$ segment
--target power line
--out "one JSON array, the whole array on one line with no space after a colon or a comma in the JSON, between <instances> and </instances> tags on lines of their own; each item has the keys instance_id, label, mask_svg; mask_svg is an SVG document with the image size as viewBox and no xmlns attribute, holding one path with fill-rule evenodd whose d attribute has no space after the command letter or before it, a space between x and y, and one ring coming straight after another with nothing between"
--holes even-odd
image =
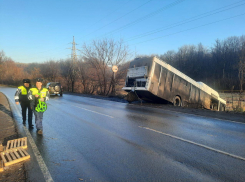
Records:
<instances>
[{"instance_id":1,"label":"power line","mask_svg":"<svg viewBox=\"0 0 245 182\"><path fill-rule=\"evenodd\" d=\"M93 26L101 21L107 17L115 12L117 12L120 8L121 10L121 5L120 7L108 14L96 22L89 27ZM125 3L123 4L125 5L129 3L129 2L133 0L130 0Z\"/></svg>"},{"instance_id":2,"label":"power line","mask_svg":"<svg viewBox=\"0 0 245 182\"><path fill-rule=\"evenodd\" d=\"M92 25L90 26L93 26L108 16L112 14L118 10L122 8L121 7L119 8L118 8L112 12L108 14L104 17L99 20ZM39 52L35 54L41 54L42 53L51 51L59 49L61 47L55 47L57 48L47 50L45 51ZM135 9L125 15L125 16L130 13L139 8L139 7ZM131 1L133 0L130 0L128 1L123 5L127 4ZM144 4L140 6L140 7L146 4L145 2ZM147 3L151 1L153 0L148 1ZM117 20L113 21L114 22ZM63 44L66 45L68 44Z\"/></svg>"},{"instance_id":3,"label":"power line","mask_svg":"<svg viewBox=\"0 0 245 182\"><path fill-rule=\"evenodd\" d=\"M143 17L120 28L106 34L110 34L116 31L117 32L121 30L137 23L153 16L161 12L178 4L186 0L178 0L174 2L169 4L168 5L161 8L156 11L153 12ZM133 10L125 14L112 22L111 22L108 24L104 26L99 29L95 30L97 31L105 27L106 26L115 22L129 14L143 6L148 3L152 1L153 0L150 0L145 3L139 6ZM46 51L41 52L41 53L46 52L53 50L55 50L59 48L57 47L58 48L48 50ZM93 31L92 33L94 33Z\"/></svg>"},{"instance_id":4,"label":"power line","mask_svg":"<svg viewBox=\"0 0 245 182\"><path fill-rule=\"evenodd\" d=\"M162 36L151 39L144 41L134 44L131 44L131 46L140 44L154 40L161 38L170 36L180 33L184 32L198 28L213 24L227 20L235 18L241 16L245 15L245 13L241 14L227 18L220 20L205 24L191 28L177 32Z\"/></svg>"},{"instance_id":5,"label":"power line","mask_svg":"<svg viewBox=\"0 0 245 182\"><path fill-rule=\"evenodd\" d=\"M195 16L179 22L162 27L161 28L138 35L137 35L125 40L125 42L127 42L144 37L166 30L183 25L203 18L217 14L234 8L239 7L245 4L244 1L239 1L241 2L234 3L230 5L219 8L202 14ZM242 2L244 3L242 4L237 5L233 7L232 7L216 12L215 11L231 6L235 4L239 3ZM215 13L213 13L210 12L214 12ZM203 16L204 15L206 15L207 16ZM198 18L195 17L199 17L200 18ZM208 13L212 13L211 14L210 14ZM197 18L196 19L195 19L193 18ZM207 15L205 14L209 14ZM200 17L201 15L202 17Z\"/></svg>"},{"instance_id":6,"label":"power line","mask_svg":"<svg viewBox=\"0 0 245 182\"><path fill-rule=\"evenodd\" d=\"M121 27L112 31L107 33L104 35L102 36L106 36L106 35L118 32L124 29L136 24L149 18L159 13L172 7L186 0L178 0L165 6L149 14L148 14L145 16L136 20Z\"/></svg>"},{"instance_id":7,"label":"power line","mask_svg":"<svg viewBox=\"0 0 245 182\"><path fill-rule=\"evenodd\" d=\"M153 0L150 0L145 3L141 5L127 13L118 18L107 24L92 32L87 35L89 35L98 31L111 24L126 16L131 13L145 5L152 1Z\"/></svg>"},{"instance_id":8,"label":"power line","mask_svg":"<svg viewBox=\"0 0 245 182\"><path fill-rule=\"evenodd\" d=\"M155 15L155 14L159 13L164 10L171 7L176 5L186 0L178 0L153 12L126 25L110 32L106 34L109 34L113 32L117 32L123 29L135 24L148 18ZM197 17L202 16L208 13L222 9L231 5L226 6L203 14L190 18L183 21L172 24L170 25L174 25L176 26L168 27L167 29L182 25L189 22L198 20L199 19L209 16L225 11L236 7L239 6L244 5L242 4L241 4L234 7L229 8L225 10L222 10L218 12L204 16L205 17L196 18ZM140 35L134 36L136 37L131 37L129 41L136 39L153 34L158 32L163 31L162 28L161 29L157 29ZM140 7L153 0L150 0L131 11L134 11ZM56 49L52 49L45 51L39 53L41 53L50 51L58 49L59 48L54 48ZM142 43L155 39L149 39L151 40L147 40L136 44L138 44ZM173 34L175 34L189 30L189 29L175 33ZM127 14L123 15L124 16L125 16L130 13L129 11ZM165 35L167 36L174 35L172 34L168 34L170 35ZM195 18L197 19L192 20L190 20L194 18ZM113 22L117 21L118 20L114 20ZM190 29L190 30L195 28L196 27ZM128 0L127 4L129 2ZM239 4L241 2L240 0ZM233 3L236 4L238 3ZM244 2L243 0L242 2ZM165 37L164 35L163 37ZM154 38L156 39L158 38ZM135 45L134 43L133 45ZM136 38L137 37L139 38Z\"/></svg>"}]
</instances>

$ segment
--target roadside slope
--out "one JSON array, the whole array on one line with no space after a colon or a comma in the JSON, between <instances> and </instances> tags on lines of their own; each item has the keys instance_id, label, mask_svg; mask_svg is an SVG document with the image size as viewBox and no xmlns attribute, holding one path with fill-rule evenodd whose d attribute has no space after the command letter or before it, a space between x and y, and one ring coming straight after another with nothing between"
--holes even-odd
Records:
<instances>
[{"instance_id":1,"label":"roadside slope","mask_svg":"<svg viewBox=\"0 0 245 182\"><path fill-rule=\"evenodd\" d=\"M0 143L2 143L5 147L8 140L10 140L18 138L18 134L9 103L5 95L1 92L0 93ZM3 172L0 172L0 180L1 182L18 181L26 181L26 175L24 166L23 162L8 166L10 167L5 167Z\"/></svg>"}]
</instances>

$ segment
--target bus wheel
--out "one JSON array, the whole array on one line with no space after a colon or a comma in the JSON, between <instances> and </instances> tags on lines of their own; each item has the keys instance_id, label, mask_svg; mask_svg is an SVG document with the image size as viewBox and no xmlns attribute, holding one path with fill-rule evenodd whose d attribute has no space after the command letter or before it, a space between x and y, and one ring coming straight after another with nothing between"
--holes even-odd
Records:
<instances>
[{"instance_id":1,"label":"bus wheel","mask_svg":"<svg viewBox=\"0 0 245 182\"><path fill-rule=\"evenodd\" d=\"M181 98L179 96L175 96L174 99L173 103L175 107L176 106L180 106L178 107L182 106Z\"/></svg>"}]
</instances>

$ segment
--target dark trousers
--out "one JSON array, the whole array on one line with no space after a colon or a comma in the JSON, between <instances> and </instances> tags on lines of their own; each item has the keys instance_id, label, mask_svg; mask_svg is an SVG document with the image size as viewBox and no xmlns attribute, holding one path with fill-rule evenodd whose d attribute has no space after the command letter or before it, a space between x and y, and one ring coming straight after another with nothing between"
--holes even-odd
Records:
<instances>
[{"instance_id":1,"label":"dark trousers","mask_svg":"<svg viewBox=\"0 0 245 182\"><path fill-rule=\"evenodd\" d=\"M21 102L22 113L23 123L26 123L26 112L28 108L28 122L29 126L32 126L32 114L33 116L31 108L30 103Z\"/></svg>"}]
</instances>

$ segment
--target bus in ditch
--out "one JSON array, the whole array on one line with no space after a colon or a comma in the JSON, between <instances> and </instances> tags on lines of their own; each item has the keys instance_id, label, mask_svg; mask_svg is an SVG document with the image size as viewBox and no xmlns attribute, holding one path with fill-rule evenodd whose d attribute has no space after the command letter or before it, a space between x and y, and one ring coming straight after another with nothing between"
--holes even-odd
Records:
<instances>
[{"instance_id":1,"label":"bus in ditch","mask_svg":"<svg viewBox=\"0 0 245 182\"><path fill-rule=\"evenodd\" d=\"M129 102L134 101L136 97L147 101L160 102L171 103L176 106L190 107L210 109L220 111L225 111L226 101L221 98L220 97L217 91L214 90L202 82L197 82L173 67L165 62L161 60L156 57L142 57L140 58L135 58L130 64L127 74L125 85L122 89L129 92L126 98Z\"/></svg>"}]
</instances>

